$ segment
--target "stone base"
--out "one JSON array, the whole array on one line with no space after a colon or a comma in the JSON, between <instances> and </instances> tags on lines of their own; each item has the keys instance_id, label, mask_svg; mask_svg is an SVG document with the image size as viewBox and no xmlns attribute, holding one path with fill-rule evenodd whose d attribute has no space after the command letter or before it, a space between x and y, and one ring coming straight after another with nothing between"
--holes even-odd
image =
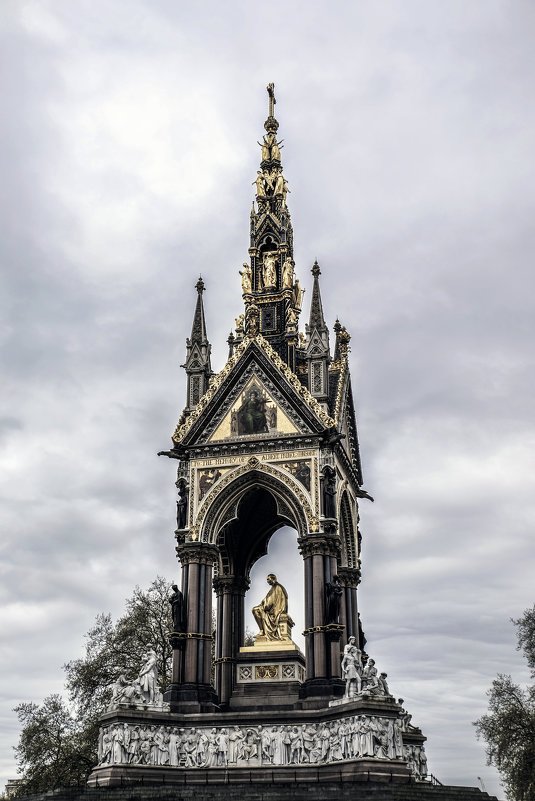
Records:
<instances>
[{"instance_id":1,"label":"stone base","mask_svg":"<svg viewBox=\"0 0 535 801\"><path fill-rule=\"evenodd\" d=\"M210 713L218 710L217 697L214 689L211 685L185 684L171 685L168 688L163 695L164 702L168 704L171 712L194 713Z\"/></svg>"},{"instance_id":2,"label":"stone base","mask_svg":"<svg viewBox=\"0 0 535 801\"><path fill-rule=\"evenodd\" d=\"M298 783L292 779L281 780L265 771L251 783L247 771L239 777L229 777L220 772L218 782L210 781L207 775L187 780L178 788L176 784L168 787L162 784L140 785L126 780L122 786L101 788L64 788L30 796L31 801L175 801L179 798L183 801L231 801L238 791L241 801L352 801L442 801L498 801L495 797L474 788L458 786L437 786L427 783L380 779L361 773L347 780L334 776L330 779L324 776L320 782L311 777Z\"/></svg>"},{"instance_id":3,"label":"stone base","mask_svg":"<svg viewBox=\"0 0 535 801\"><path fill-rule=\"evenodd\" d=\"M358 699L337 707L316 710L296 709L288 687L281 684L281 693L270 709L264 701L257 707L254 686L242 685L244 706L223 712L188 714L119 709L102 715L99 745L99 764L90 776L89 785L93 787L137 782L175 784L197 782L199 776L206 776L206 784L219 783L223 774L226 782L239 782L246 775L248 781L262 781L263 775L270 774L273 782L321 782L336 779L350 782L360 775L381 777L390 782L425 778L424 735L416 728L403 729L403 711L393 698ZM275 682L270 690L278 690Z\"/></svg>"},{"instance_id":4,"label":"stone base","mask_svg":"<svg viewBox=\"0 0 535 801\"><path fill-rule=\"evenodd\" d=\"M362 760L358 762L351 761L341 762L336 765L298 765L278 766L242 765L231 770L220 768L191 772L174 770L169 768L133 766L126 771L119 766L113 766L100 770L97 777L93 772L88 781L88 787L114 787L138 783L172 786L181 786L193 784L218 785L259 783L275 785L290 784L294 786L315 784L321 786L325 783L333 782L341 782L349 784L353 782L374 782L408 784L412 779L405 764L394 765L390 762L374 760ZM240 798L244 798L242 786L239 787Z\"/></svg>"},{"instance_id":5,"label":"stone base","mask_svg":"<svg viewBox=\"0 0 535 801\"><path fill-rule=\"evenodd\" d=\"M300 688L299 692L300 704L302 708L309 709L318 709L328 705L332 699L342 698L345 690L345 683L342 679L334 678L318 678L306 680Z\"/></svg>"},{"instance_id":6,"label":"stone base","mask_svg":"<svg viewBox=\"0 0 535 801\"><path fill-rule=\"evenodd\" d=\"M229 703L229 709L243 709L256 710L277 708L283 710L292 709L299 705L299 691L305 676L305 658L296 644L289 640L286 647L281 646L280 641L271 641L268 648L258 646L244 647L240 649L236 665L235 684Z\"/></svg>"}]
</instances>

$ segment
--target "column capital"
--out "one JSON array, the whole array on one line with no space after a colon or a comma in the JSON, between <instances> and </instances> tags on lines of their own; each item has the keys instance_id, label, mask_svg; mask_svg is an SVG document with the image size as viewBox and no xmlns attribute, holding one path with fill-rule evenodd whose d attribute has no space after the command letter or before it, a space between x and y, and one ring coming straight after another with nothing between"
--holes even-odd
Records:
<instances>
[{"instance_id":1,"label":"column capital","mask_svg":"<svg viewBox=\"0 0 535 801\"><path fill-rule=\"evenodd\" d=\"M212 564L217 561L219 554L217 547L210 543L196 541L194 542L185 542L176 546L176 552L178 557L183 565L192 563L207 564Z\"/></svg>"},{"instance_id":2,"label":"column capital","mask_svg":"<svg viewBox=\"0 0 535 801\"><path fill-rule=\"evenodd\" d=\"M323 533L312 533L298 539L298 546L301 554L304 558L314 555L322 555L333 556L339 558L341 550L341 545L339 537Z\"/></svg>"},{"instance_id":3,"label":"column capital","mask_svg":"<svg viewBox=\"0 0 535 801\"><path fill-rule=\"evenodd\" d=\"M338 576L342 585L346 587L355 588L358 586L361 580L361 572L359 568L339 567L338 570Z\"/></svg>"},{"instance_id":4,"label":"column capital","mask_svg":"<svg viewBox=\"0 0 535 801\"><path fill-rule=\"evenodd\" d=\"M225 575L219 575L213 578L213 588L217 595L231 593L237 593L244 594L250 588L250 580L243 576Z\"/></svg>"}]
</instances>

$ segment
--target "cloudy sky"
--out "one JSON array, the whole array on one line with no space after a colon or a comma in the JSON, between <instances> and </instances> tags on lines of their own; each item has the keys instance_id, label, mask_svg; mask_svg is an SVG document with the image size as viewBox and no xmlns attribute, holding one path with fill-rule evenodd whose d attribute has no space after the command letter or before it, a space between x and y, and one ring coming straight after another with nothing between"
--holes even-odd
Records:
<instances>
[{"instance_id":1,"label":"cloudy sky","mask_svg":"<svg viewBox=\"0 0 535 801\"><path fill-rule=\"evenodd\" d=\"M84 635L98 612L120 613L135 584L146 587L158 573L174 580L174 464L155 455L167 446L184 401L183 361L199 273L206 282L205 307L215 370L224 365L228 332L242 308L238 270L248 253L248 220L267 105L266 84L274 80L294 230L297 275L310 293L312 261L319 260L325 313L331 326L337 316L352 334L352 365L365 483L376 504L362 503L363 577L359 597L369 650L426 735L430 770L444 782L476 785L480 775L489 791L503 795L470 723L486 710L485 693L497 671L528 679L509 620L533 604L534 455L533 290L535 6L526 0L393 0L191 3L174 0L3 0L1 14L1 250L0 335L3 383L0 413L2 572L1 740L0 786L16 773L12 750L19 732L12 706L62 690L62 663L80 654ZM273 539L273 562L283 553L298 562L292 535L282 532ZM258 564L248 603L263 597L268 557Z\"/></svg>"}]
</instances>

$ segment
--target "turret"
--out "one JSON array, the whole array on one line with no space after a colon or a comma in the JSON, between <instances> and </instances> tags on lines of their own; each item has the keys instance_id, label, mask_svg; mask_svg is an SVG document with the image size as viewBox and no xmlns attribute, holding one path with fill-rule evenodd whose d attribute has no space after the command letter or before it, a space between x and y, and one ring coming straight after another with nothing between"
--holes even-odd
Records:
<instances>
[{"instance_id":1,"label":"turret","mask_svg":"<svg viewBox=\"0 0 535 801\"><path fill-rule=\"evenodd\" d=\"M191 337L186 340L186 360L184 365L187 375L187 396L185 412L187 414L193 410L206 390L212 373L210 360L211 346L207 337L204 311L202 295L205 287L201 276L196 285L198 294L191 332Z\"/></svg>"},{"instance_id":2,"label":"turret","mask_svg":"<svg viewBox=\"0 0 535 801\"><path fill-rule=\"evenodd\" d=\"M329 391L328 372L330 360L329 337L328 329L324 317L319 282L320 268L316 260L311 271L314 278L310 310L309 323L305 326L306 336L305 353L308 369L308 386L311 394L321 402L327 404Z\"/></svg>"}]
</instances>

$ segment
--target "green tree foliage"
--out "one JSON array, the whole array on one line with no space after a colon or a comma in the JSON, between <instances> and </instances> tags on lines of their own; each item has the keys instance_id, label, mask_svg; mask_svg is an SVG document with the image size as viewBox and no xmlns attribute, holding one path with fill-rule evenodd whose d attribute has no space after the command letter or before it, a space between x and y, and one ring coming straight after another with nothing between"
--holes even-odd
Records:
<instances>
[{"instance_id":1,"label":"green tree foliage","mask_svg":"<svg viewBox=\"0 0 535 801\"><path fill-rule=\"evenodd\" d=\"M488 693L489 699L489 708L488 713L475 722L478 735L486 741L486 748L489 764L494 764L500 773L503 781L507 797L513 801L535 801L535 685L524 689L512 681L511 676L499 674ZM513 622L517 627L518 644L516 649L524 651L532 675L535 679L535 607L524 612L523 616Z\"/></svg>"},{"instance_id":2,"label":"green tree foliage","mask_svg":"<svg viewBox=\"0 0 535 801\"><path fill-rule=\"evenodd\" d=\"M90 739L78 724L64 700L58 695L50 695L41 706L31 703L24 703L14 708L23 727L16 753L19 764L25 768L21 783L17 790L17 795L24 795L31 792L39 792L58 787L80 784L86 777L94 763L95 750Z\"/></svg>"},{"instance_id":3,"label":"green tree foliage","mask_svg":"<svg viewBox=\"0 0 535 801\"><path fill-rule=\"evenodd\" d=\"M127 599L125 612L114 624L110 614L100 614L86 636L85 655L64 665L69 704L59 694L46 697L41 706L28 702L15 708L23 728L15 751L22 779L17 791L18 796L84 783L97 759L98 719L111 700L111 684L123 673L129 681L137 677L144 655L151 646L157 653L160 684L163 690L169 684L172 651L168 638L172 627L171 608L168 600L171 591L170 584L158 576L146 591L136 587L131 598Z\"/></svg>"}]
</instances>

